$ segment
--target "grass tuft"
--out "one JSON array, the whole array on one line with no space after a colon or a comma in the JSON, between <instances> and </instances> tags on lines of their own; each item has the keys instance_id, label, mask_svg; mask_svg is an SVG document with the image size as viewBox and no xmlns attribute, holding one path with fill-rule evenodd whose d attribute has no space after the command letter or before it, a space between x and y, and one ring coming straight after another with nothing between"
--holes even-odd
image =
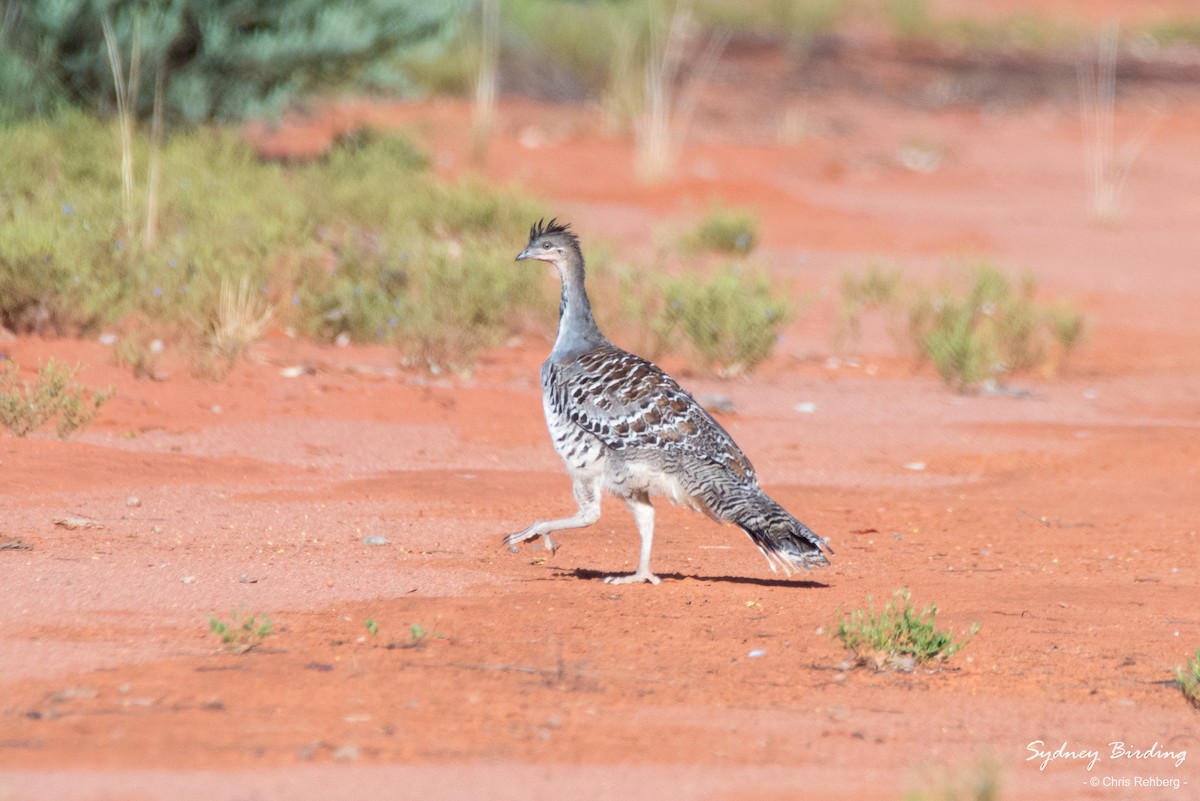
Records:
<instances>
[{"instance_id":1,"label":"grass tuft","mask_svg":"<svg viewBox=\"0 0 1200 801\"><path fill-rule=\"evenodd\" d=\"M976 622L965 637L958 639L952 633L936 629L937 606L932 603L920 612L911 604L908 588L894 590L892 599L880 614L875 613L873 601L868 597L868 610L855 610L843 615L839 608L840 620L833 634L854 656L857 665L870 665L877 670L891 669L909 671L917 666L940 663L959 651L974 637L980 626Z\"/></svg>"},{"instance_id":2,"label":"grass tuft","mask_svg":"<svg viewBox=\"0 0 1200 801\"><path fill-rule=\"evenodd\" d=\"M253 293L248 277L242 276L235 290L231 280L222 280L219 301L215 317L211 320L207 341L215 354L226 359L231 366L256 342L263 336L271 322L273 314L269 305Z\"/></svg>"}]
</instances>

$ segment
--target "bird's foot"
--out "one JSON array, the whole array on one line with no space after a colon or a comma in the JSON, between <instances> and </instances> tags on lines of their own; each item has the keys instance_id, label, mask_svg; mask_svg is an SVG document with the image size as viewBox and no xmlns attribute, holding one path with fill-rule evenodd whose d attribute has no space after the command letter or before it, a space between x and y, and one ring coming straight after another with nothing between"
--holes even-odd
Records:
<instances>
[{"instance_id":1,"label":"bird's foot","mask_svg":"<svg viewBox=\"0 0 1200 801\"><path fill-rule=\"evenodd\" d=\"M525 530L507 535L504 539L504 544L508 546L508 550L512 553L519 553L519 544L535 539L540 536L543 542L543 546L553 554L557 551L557 544L549 534L542 534L532 527Z\"/></svg>"},{"instance_id":2,"label":"bird's foot","mask_svg":"<svg viewBox=\"0 0 1200 801\"><path fill-rule=\"evenodd\" d=\"M610 575L603 578L604 583L616 585L645 582L657 585L661 580L659 577L649 572L638 572L626 575Z\"/></svg>"}]
</instances>

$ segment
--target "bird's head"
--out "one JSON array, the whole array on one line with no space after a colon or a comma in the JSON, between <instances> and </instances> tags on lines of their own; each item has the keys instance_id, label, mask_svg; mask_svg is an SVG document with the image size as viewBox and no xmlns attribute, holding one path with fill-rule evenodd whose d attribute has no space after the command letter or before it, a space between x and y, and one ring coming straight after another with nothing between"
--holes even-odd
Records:
<instances>
[{"instance_id":1,"label":"bird's head","mask_svg":"<svg viewBox=\"0 0 1200 801\"><path fill-rule=\"evenodd\" d=\"M559 224L555 218L548 223L541 221L531 227L528 245L516 258L516 260L536 259L560 266L572 255L580 254L578 238L570 230L570 225L566 223Z\"/></svg>"}]
</instances>

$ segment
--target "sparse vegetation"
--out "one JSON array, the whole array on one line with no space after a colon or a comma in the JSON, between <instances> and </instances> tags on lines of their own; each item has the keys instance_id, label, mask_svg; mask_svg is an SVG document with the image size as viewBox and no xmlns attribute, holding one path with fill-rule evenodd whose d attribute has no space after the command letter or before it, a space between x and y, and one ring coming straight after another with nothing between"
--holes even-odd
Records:
<instances>
[{"instance_id":1,"label":"sparse vegetation","mask_svg":"<svg viewBox=\"0 0 1200 801\"><path fill-rule=\"evenodd\" d=\"M409 637L406 641L391 642L386 646L390 649L410 649L423 648L428 642L431 639L441 638L443 635L431 631L418 624L411 624L409 631Z\"/></svg>"},{"instance_id":2,"label":"sparse vegetation","mask_svg":"<svg viewBox=\"0 0 1200 801\"><path fill-rule=\"evenodd\" d=\"M538 206L523 196L470 180L447 185L424 171L425 159L403 137L368 133L346 140L324 162L287 168L261 162L231 133L203 129L175 135L163 150L159 235L156 246L130 247L123 235L121 161L111 126L69 114L56 125L36 122L0 128L0 149L13 157L12 168L0 175L0 194L11 200L0 215L0 324L18 332L85 334L134 319L138 330L165 328L183 320L175 335L211 346L223 359L236 359L272 319L330 342L342 334L361 342L397 342L405 352L458 365L526 320L554 309L540 273L512 268L513 235L539 216ZM122 357L138 370L153 370L135 347ZM149 146L142 138L134 139L135 152Z\"/></svg>"},{"instance_id":3,"label":"sparse vegetation","mask_svg":"<svg viewBox=\"0 0 1200 801\"><path fill-rule=\"evenodd\" d=\"M76 383L74 378L81 369L79 365L72 367L52 359L39 368L36 379L31 383L20 381L20 366L14 360L5 360L0 367L0 423L19 437L24 437L37 430L45 423L57 417L56 434L65 440L73 432L88 425L95 417L101 407L112 395L112 390L95 390Z\"/></svg>"},{"instance_id":4,"label":"sparse vegetation","mask_svg":"<svg viewBox=\"0 0 1200 801\"><path fill-rule=\"evenodd\" d=\"M1179 687L1185 699L1193 706L1200 710L1200 649L1197 649L1194 657L1184 666L1177 668L1176 677Z\"/></svg>"},{"instance_id":5,"label":"sparse vegetation","mask_svg":"<svg viewBox=\"0 0 1200 801\"><path fill-rule=\"evenodd\" d=\"M863 315L869 311L882 311L889 319L889 324L894 330L898 330L900 313L899 304L901 299L902 277L900 271L873 262L865 274L843 273L840 284L840 298L839 321L836 339L840 350L854 352L859 345Z\"/></svg>"},{"instance_id":6,"label":"sparse vegetation","mask_svg":"<svg viewBox=\"0 0 1200 801\"><path fill-rule=\"evenodd\" d=\"M239 609L232 612L228 620L219 619L214 615L209 618L209 630L219 638L224 648L234 653L245 653L261 645L272 632L274 621L264 613L249 614Z\"/></svg>"},{"instance_id":7,"label":"sparse vegetation","mask_svg":"<svg viewBox=\"0 0 1200 801\"><path fill-rule=\"evenodd\" d=\"M912 606L908 588L894 590L892 599L881 613L876 614L873 601L868 597L868 610L857 609L843 615L839 608L838 614L840 619L833 634L854 656L856 664L870 666L877 670L912 670L918 665L937 664L947 659L967 645L979 629L979 623L974 624L964 637L958 638L951 633L936 628L937 607L932 603L920 612Z\"/></svg>"},{"instance_id":8,"label":"sparse vegetation","mask_svg":"<svg viewBox=\"0 0 1200 801\"><path fill-rule=\"evenodd\" d=\"M835 338L839 347L852 350L857 346L863 317L868 312L882 312L899 343L903 319L907 326L907 339L919 360L931 362L943 380L958 391L968 391L986 382L1003 383L1010 375L1037 369L1063 369L1072 353L1086 337L1086 317L1070 302L1061 301L1046 305L1037 303L1037 284L1029 274L1015 280L994 265L982 261L956 281L945 282L936 290L924 285L903 283L900 271L875 264L864 274L844 274L841 284L841 315Z\"/></svg>"}]
</instances>

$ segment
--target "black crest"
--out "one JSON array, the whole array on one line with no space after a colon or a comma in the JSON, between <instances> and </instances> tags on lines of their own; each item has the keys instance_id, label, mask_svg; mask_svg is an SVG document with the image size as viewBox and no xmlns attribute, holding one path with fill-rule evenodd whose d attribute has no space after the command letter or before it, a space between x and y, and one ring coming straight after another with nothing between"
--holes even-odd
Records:
<instances>
[{"instance_id":1,"label":"black crest","mask_svg":"<svg viewBox=\"0 0 1200 801\"><path fill-rule=\"evenodd\" d=\"M553 218L547 223L540 219L535 225L531 226L530 233L529 244L531 245L543 236L559 234L565 236L577 249L579 246L579 241L577 237L570 229L570 223L558 223L557 218Z\"/></svg>"}]
</instances>

